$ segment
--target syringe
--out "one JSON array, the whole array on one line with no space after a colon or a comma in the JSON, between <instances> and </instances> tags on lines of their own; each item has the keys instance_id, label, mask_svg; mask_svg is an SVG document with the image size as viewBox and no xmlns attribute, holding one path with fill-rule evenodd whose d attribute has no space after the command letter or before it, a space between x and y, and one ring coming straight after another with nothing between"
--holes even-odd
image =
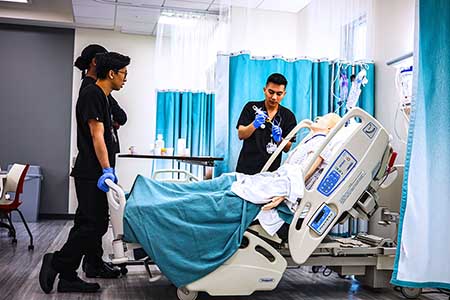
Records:
<instances>
[{"instance_id":1,"label":"syringe","mask_svg":"<svg viewBox=\"0 0 450 300\"><path fill-rule=\"evenodd\" d=\"M268 115L260 108L259 108L255 105L252 106L252 107L257 114L263 114ZM270 120L269 118L266 118L265 122L267 122L273 125L273 124ZM265 128L265 124L263 124L259 127L263 129Z\"/></svg>"}]
</instances>

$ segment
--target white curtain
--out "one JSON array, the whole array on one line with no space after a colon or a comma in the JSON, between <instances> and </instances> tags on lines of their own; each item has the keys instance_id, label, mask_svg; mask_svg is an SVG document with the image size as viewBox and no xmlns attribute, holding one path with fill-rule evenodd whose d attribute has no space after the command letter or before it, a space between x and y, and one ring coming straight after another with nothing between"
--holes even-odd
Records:
<instances>
[{"instance_id":1,"label":"white curtain","mask_svg":"<svg viewBox=\"0 0 450 300\"><path fill-rule=\"evenodd\" d=\"M237 52L243 50L249 51L255 56L268 56L279 55L287 58L304 57L339 59L351 61L369 59L373 59L374 15L374 0L303 0L307 5L298 12L291 12L251 8L258 7L261 1L255 0L239 0L240 7L232 6L229 15L231 19L230 26L230 35L229 46L227 52ZM229 7L237 1L221 0L222 7Z\"/></svg>"},{"instance_id":2,"label":"white curtain","mask_svg":"<svg viewBox=\"0 0 450 300\"><path fill-rule=\"evenodd\" d=\"M155 71L156 87L159 89L169 89L210 91L214 89L214 77L216 58L217 53L222 45L226 40L225 35L226 35L224 22L220 21L220 16L202 15L191 13L175 12L177 13L164 13L160 18L157 28L155 59Z\"/></svg>"},{"instance_id":3,"label":"white curtain","mask_svg":"<svg viewBox=\"0 0 450 300\"><path fill-rule=\"evenodd\" d=\"M317 57L327 57L331 59L341 59L353 61L373 58L374 19L373 8L374 0L314 0L305 8L299 14L299 36L303 38L297 42L299 42L298 52L302 55Z\"/></svg>"},{"instance_id":4,"label":"white curtain","mask_svg":"<svg viewBox=\"0 0 450 300\"><path fill-rule=\"evenodd\" d=\"M214 75L217 52L234 52L248 49L253 55L260 56L280 55L290 58L305 56L319 58L323 57L353 61L373 58L373 8L374 0L313 0L298 13L293 13L238 7L230 7L231 0L220 0L220 15L201 15L193 13L173 12L163 13L157 28L155 59L156 85L158 89L167 89L214 90ZM243 4L247 3L250 8L252 0L242 0Z\"/></svg>"}]
</instances>

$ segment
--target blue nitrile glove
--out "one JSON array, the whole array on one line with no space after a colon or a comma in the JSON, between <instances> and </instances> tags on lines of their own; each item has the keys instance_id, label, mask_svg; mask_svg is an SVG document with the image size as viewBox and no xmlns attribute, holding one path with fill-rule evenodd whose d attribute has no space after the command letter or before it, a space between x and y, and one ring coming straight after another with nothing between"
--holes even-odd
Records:
<instances>
[{"instance_id":1,"label":"blue nitrile glove","mask_svg":"<svg viewBox=\"0 0 450 300\"><path fill-rule=\"evenodd\" d=\"M279 126L273 125L272 128L272 134L273 140L277 143L279 143L281 141L282 135L282 130Z\"/></svg>"},{"instance_id":2,"label":"blue nitrile glove","mask_svg":"<svg viewBox=\"0 0 450 300\"><path fill-rule=\"evenodd\" d=\"M110 179L111 180L115 183L119 182L118 181L113 168L104 168L103 170L103 174L98 180L97 185L99 189L105 192L108 192L109 190L109 186L105 183L106 179Z\"/></svg>"},{"instance_id":3,"label":"blue nitrile glove","mask_svg":"<svg viewBox=\"0 0 450 300\"><path fill-rule=\"evenodd\" d=\"M264 113L258 113L256 116L254 122L253 120L253 125L256 129L260 127L263 123L264 125L266 118L267 120L267 115Z\"/></svg>"}]
</instances>

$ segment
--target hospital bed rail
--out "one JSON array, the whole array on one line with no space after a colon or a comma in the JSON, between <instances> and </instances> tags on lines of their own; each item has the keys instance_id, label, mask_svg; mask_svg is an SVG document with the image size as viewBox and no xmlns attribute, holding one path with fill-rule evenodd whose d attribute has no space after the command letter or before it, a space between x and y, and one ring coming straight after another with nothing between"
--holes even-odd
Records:
<instances>
[{"instance_id":1,"label":"hospital bed rail","mask_svg":"<svg viewBox=\"0 0 450 300\"><path fill-rule=\"evenodd\" d=\"M199 181L198 177L197 177L191 173L185 170L179 169L159 169L154 172L152 176L152 179L159 180L163 180L166 182L189 183L187 182L197 182ZM170 177L164 179L164 175L170 175Z\"/></svg>"},{"instance_id":2,"label":"hospital bed rail","mask_svg":"<svg viewBox=\"0 0 450 300\"><path fill-rule=\"evenodd\" d=\"M296 247L290 247L292 258L297 264L303 264L318 246L340 218L342 214L347 212L355 218L367 219L377 206L374 191L378 188L377 183L382 177L392 150L389 144L389 135L380 123L360 108L354 108L346 114L327 136L325 140L312 156L305 169L309 169L325 148L342 128L352 119L358 117L361 121L346 139L347 142L336 147L330 164L326 168L310 190L305 189L305 193L299 204L289 229L289 243ZM303 219L303 213L306 207L310 208L308 214Z\"/></svg>"},{"instance_id":3,"label":"hospital bed rail","mask_svg":"<svg viewBox=\"0 0 450 300\"><path fill-rule=\"evenodd\" d=\"M109 179L105 179L105 183L109 186L110 191L106 193L109 207L110 217L110 221L112 225L113 237L112 243L113 253L111 256L112 263L120 267L122 275L125 275L128 271L126 267L128 265L144 265L149 277L148 281L153 282L158 280L161 278L161 274L155 274L151 272L150 265L154 265L154 262L144 252L141 245L136 243L129 243L123 240L124 234L123 223L123 219L126 203L126 197L122 188ZM141 249L140 253L144 253L140 259L130 259L131 254L126 253Z\"/></svg>"}]
</instances>

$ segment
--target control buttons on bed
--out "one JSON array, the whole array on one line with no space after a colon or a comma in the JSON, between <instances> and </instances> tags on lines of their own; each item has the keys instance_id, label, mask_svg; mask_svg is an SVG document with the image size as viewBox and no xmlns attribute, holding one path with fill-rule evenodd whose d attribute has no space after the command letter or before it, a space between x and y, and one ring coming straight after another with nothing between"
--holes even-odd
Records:
<instances>
[{"instance_id":1,"label":"control buttons on bed","mask_svg":"<svg viewBox=\"0 0 450 300\"><path fill-rule=\"evenodd\" d=\"M316 212L308 225L313 231L320 235L322 235L327 229L335 218L336 217L336 213L327 205L326 204L322 204L322 205Z\"/></svg>"},{"instance_id":2,"label":"control buttons on bed","mask_svg":"<svg viewBox=\"0 0 450 300\"><path fill-rule=\"evenodd\" d=\"M326 174L320 183L318 187L318 191L323 195L327 196L331 195L334 190L339 186L353 169L355 166L357 161L350 153L350 152L344 149L338 157L328 169Z\"/></svg>"},{"instance_id":3,"label":"control buttons on bed","mask_svg":"<svg viewBox=\"0 0 450 300\"><path fill-rule=\"evenodd\" d=\"M323 184L321 184L319 188L321 192L322 192L325 194L329 194L332 189L339 180L340 176L339 173L334 170L332 170L328 177L324 180Z\"/></svg>"}]
</instances>

